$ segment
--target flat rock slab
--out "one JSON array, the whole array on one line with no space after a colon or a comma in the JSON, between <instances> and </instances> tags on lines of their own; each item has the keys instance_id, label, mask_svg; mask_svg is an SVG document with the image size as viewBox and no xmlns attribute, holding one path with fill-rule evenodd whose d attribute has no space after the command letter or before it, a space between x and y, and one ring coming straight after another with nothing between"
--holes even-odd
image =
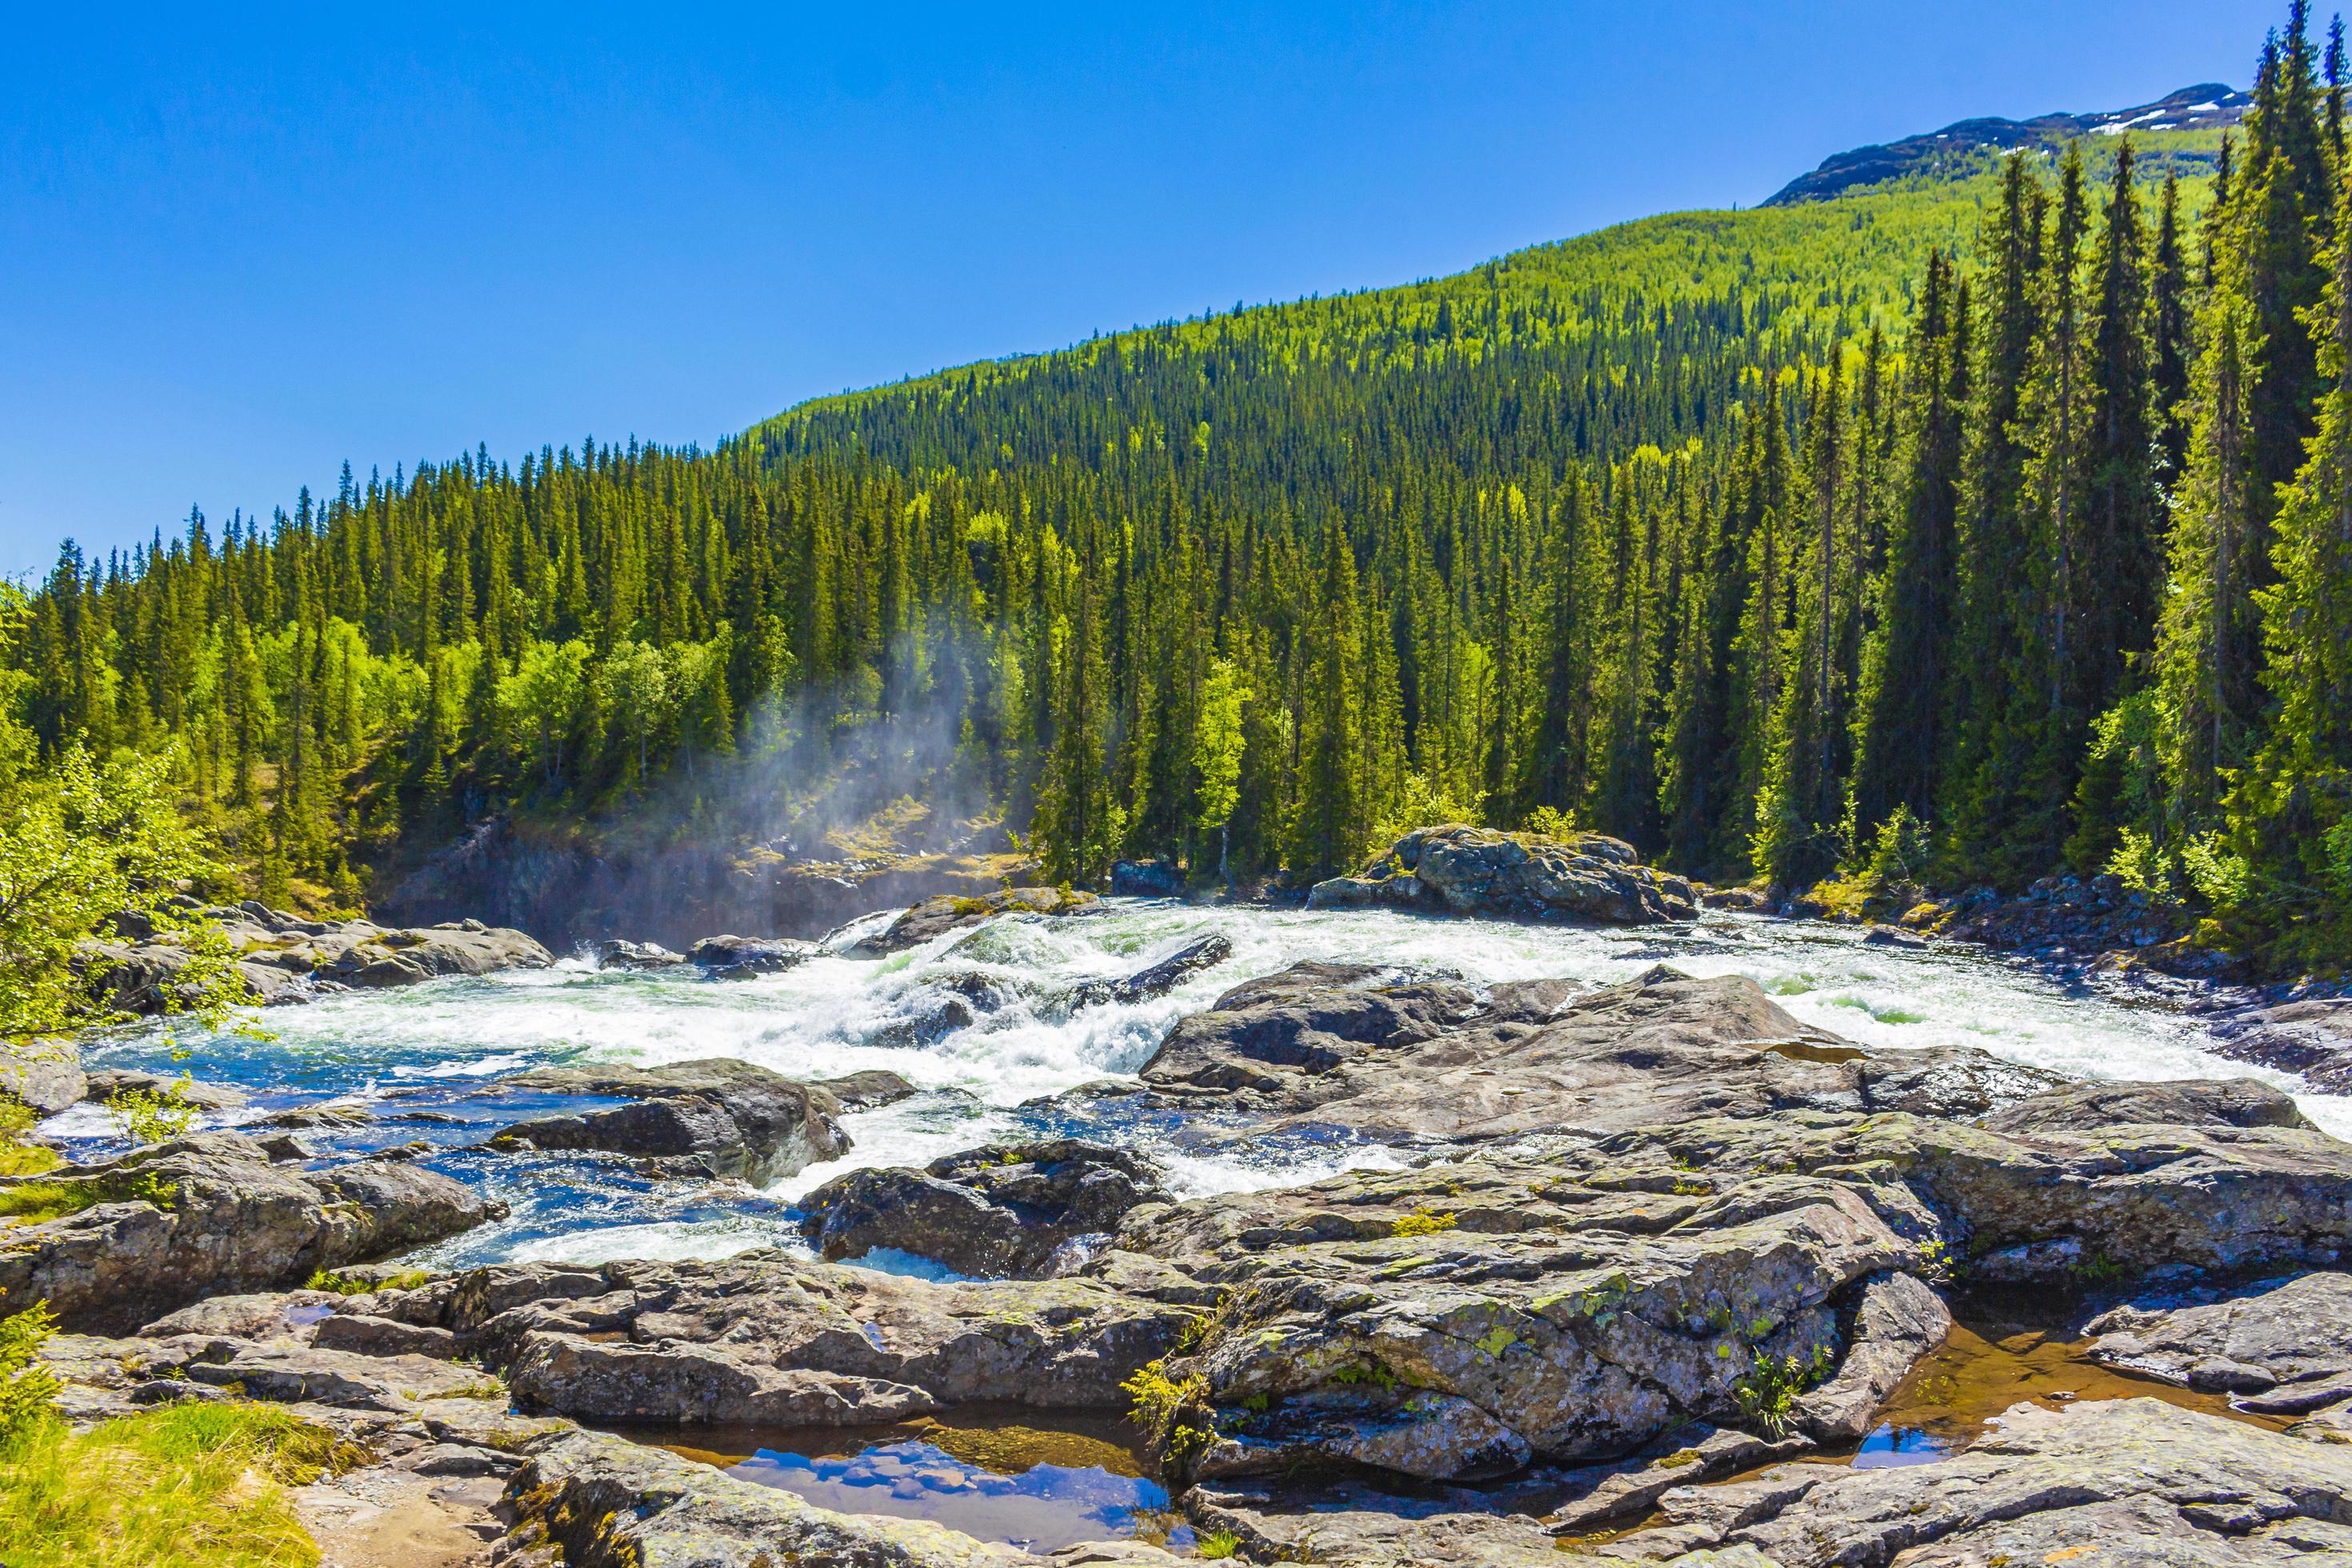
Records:
<instances>
[{"instance_id":1,"label":"flat rock slab","mask_svg":"<svg viewBox=\"0 0 2352 1568\"><path fill-rule=\"evenodd\" d=\"M2309 1561L2314 1553L2352 1553L2352 1449L2311 1442L2146 1398L2086 1404L2058 1412L2021 1404L2000 1417L1998 1429L1964 1452L1934 1464L1867 1469L1804 1463L1780 1466L1750 1479L1664 1493L1657 1524L1592 1550L1601 1555L1637 1562L1675 1562L1690 1552L1750 1551L1780 1568L1866 1567L2006 1563L2252 1564Z\"/></svg>"},{"instance_id":2,"label":"flat rock slab","mask_svg":"<svg viewBox=\"0 0 2352 1568\"><path fill-rule=\"evenodd\" d=\"M1302 964L1228 991L1211 1010L1182 1019L1139 1071L1144 1087L1184 1103L1246 1112L1257 1119L1244 1137L1287 1126L1342 1129L1381 1142L1453 1142L1577 1132L1599 1135L1691 1116L1762 1117L1801 1108L1834 1112L1907 1111L1967 1118L2057 1086L2058 1079L1966 1047L1874 1053L1796 1021L1744 976L1694 979L1661 964L1629 984L1588 993L1565 981L1514 982L1478 988L1454 980L1402 980L1367 965Z\"/></svg>"},{"instance_id":3,"label":"flat rock slab","mask_svg":"<svg viewBox=\"0 0 2352 1568\"><path fill-rule=\"evenodd\" d=\"M2087 1325L2097 1337L2090 1354L2104 1363L2178 1385L2235 1394L2242 1408L2264 1415L2304 1415L2352 1398L2352 1274L2321 1272L2268 1283L2221 1300L2175 1307L2128 1305L2110 1310Z\"/></svg>"}]
</instances>

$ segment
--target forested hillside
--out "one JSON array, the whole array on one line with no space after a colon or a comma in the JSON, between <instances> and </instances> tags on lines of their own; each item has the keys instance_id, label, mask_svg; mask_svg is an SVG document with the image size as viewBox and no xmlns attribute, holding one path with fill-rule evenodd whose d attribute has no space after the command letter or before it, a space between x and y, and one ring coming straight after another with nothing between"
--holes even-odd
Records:
<instances>
[{"instance_id":1,"label":"forested hillside","mask_svg":"<svg viewBox=\"0 0 2352 1568\"><path fill-rule=\"evenodd\" d=\"M595 444L352 477L268 519L205 520L100 562L67 547L7 648L41 754L152 752L268 898L309 886L356 900L369 866L498 811L541 822L661 821L681 836L772 833L782 800L746 796L745 777L814 791L846 752L907 727L946 737L927 783L1033 837L1052 878L1094 880L1116 855L1176 857L1196 876L1325 875L1419 821L1581 822L1706 879L1805 885L1843 873L2015 887L2055 869L2115 870L2288 956L2341 952L2352 900L2352 255L2345 228L2341 33L2318 46L2299 4L2263 53L2240 131L2101 137L1790 207L1654 217L1406 288L1215 314L804 405L708 453Z\"/></svg>"}]
</instances>

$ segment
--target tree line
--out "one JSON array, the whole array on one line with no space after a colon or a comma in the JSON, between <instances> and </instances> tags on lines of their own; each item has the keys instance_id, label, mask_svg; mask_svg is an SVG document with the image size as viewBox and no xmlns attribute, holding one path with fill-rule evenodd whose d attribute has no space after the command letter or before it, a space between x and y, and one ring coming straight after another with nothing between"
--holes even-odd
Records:
<instances>
[{"instance_id":1,"label":"tree line","mask_svg":"<svg viewBox=\"0 0 2352 1568\"><path fill-rule=\"evenodd\" d=\"M1095 880L1115 856L1170 856L1199 876L1328 875L1403 828L1441 818L1602 829L1695 876L1791 887L1886 873L1952 886L2112 870L2293 950L2341 937L2352 888L2352 259L2347 259L2341 28L2318 44L2301 3L2265 46L2241 132L2088 139L2058 157L1988 158L1967 180L1905 183L1803 208L1657 218L1410 288L1205 316L808 405L708 452L588 443L497 464L485 453L339 485L266 521L206 521L95 563L68 545L8 651L38 751L158 755L192 815L225 837L268 897L299 882L361 895L363 861L497 810L565 821L612 819L653 793L694 832L748 752L785 753L813 781L856 735L919 714L951 739L940 778L1029 836L1053 878Z\"/></svg>"}]
</instances>

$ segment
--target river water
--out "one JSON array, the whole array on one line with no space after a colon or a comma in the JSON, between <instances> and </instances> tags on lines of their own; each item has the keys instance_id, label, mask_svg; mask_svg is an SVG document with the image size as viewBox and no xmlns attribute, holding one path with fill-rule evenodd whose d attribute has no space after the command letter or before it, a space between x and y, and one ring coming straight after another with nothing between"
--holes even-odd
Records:
<instances>
[{"instance_id":1,"label":"river water","mask_svg":"<svg viewBox=\"0 0 2352 1568\"><path fill-rule=\"evenodd\" d=\"M1868 946L1856 930L1712 913L1694 927L1634 931L1569 929L1361 912L1203 909L1160 901L1110 900L1104 913L1071 919L1003 918L878 962L825 955L780 975L722 983L674 973L602 973L577 958L551 968L338 996L263 1014L264 1040L145 1026L91 1045L89 1065L181 1070L245 1089L253 1104L206 1124L247 1124L295 1106L345 1103L372 1114L351 1128L303 1133L322 1153L342 1154L421 1142L415 1157L508 1201L511 1217L417 1255L420 1264L717 1257L764 1245L799 1248L794 1199L854 1165L910 1164L995 1138L1077 1132L1151 1147L1181 1193L1199 1194L1304 1182L1349 1167L1395 1164L1391 1150L1302 1142L1232 1150L1190 1135L1199 1129L1111 1110L1095 1122L1030 1103L1087 1080L1134 1073L1174 1023L1239 982L1307 959L1365 962L1482 982L1559 975L1605 985L1664 961L1693 975L1749 974L1797 1017L1874 1047L1962 1043L2072 1076L2149 1079L2255 1075L2296 1092L2307 1115L2336 1136L2352 1136L2352 1098L2304 1094L2295 1079L2210 1056L2195 1017L1971 950ZM915 1099L847 1118L853 1153L757 1192L731 1184L647 1180L619 1162L582 1156L488 1154L473 1147L499 1126L558 1109L601 1103L512 1091L501 1080L528 1067L591 1060L654 1064L733 1056L803 1079L887 1068L922 1088ZM1230 939L1233 956L1166 996L1071 1011L1062 994L1082 981L1120 977L1210 931ZM942 997L942 979L983 975L1004 1005L966 1026L932 1037L920 1023ZM112 1114L85 1104L46 1125L83 1158L122 1146ZM918 1260L876 1257L876 1266L929 1272Z\"/></svg>"}]
</instances>

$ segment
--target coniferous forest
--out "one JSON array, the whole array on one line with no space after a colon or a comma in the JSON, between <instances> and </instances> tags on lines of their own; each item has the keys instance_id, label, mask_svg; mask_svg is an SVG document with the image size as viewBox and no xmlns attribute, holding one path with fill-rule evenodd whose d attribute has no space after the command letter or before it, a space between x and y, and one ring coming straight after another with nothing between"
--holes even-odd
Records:
<instances>
[{"instance_id":1,"label":"coniferous forest","mask_svg":"<svg viewBox=\"0 0 2352 1568\"><path fill-rule=\"evenodd\" d=\"M444 842L483 816L608 823L659 802L683 832L712 830L695 803L753 754L787 757L808 780L876 728L921 714L952 742L938 779L1029 838L1052 879L1094 881L1116 857L1170 856L1198 878L1328 875L1407 826L1440 820L1600 828L1693 877L1795 888L1886 873L1949 889L2112 871L2287 963L2338 955L2352 942L2352 209L2342 27L2318 37L2300 2L2260 52L2252 110L2239 131L2102 137L1794 206L1652 218L1409 287L1204 316L804 405L708 451L596 442L342 477L267 518L190 516L132 552L87 559L74 546L6 617L7 695L39 764L147 756L265 899L299 882L353 903L397 845Z\"/></svg>"}]
</instances>

